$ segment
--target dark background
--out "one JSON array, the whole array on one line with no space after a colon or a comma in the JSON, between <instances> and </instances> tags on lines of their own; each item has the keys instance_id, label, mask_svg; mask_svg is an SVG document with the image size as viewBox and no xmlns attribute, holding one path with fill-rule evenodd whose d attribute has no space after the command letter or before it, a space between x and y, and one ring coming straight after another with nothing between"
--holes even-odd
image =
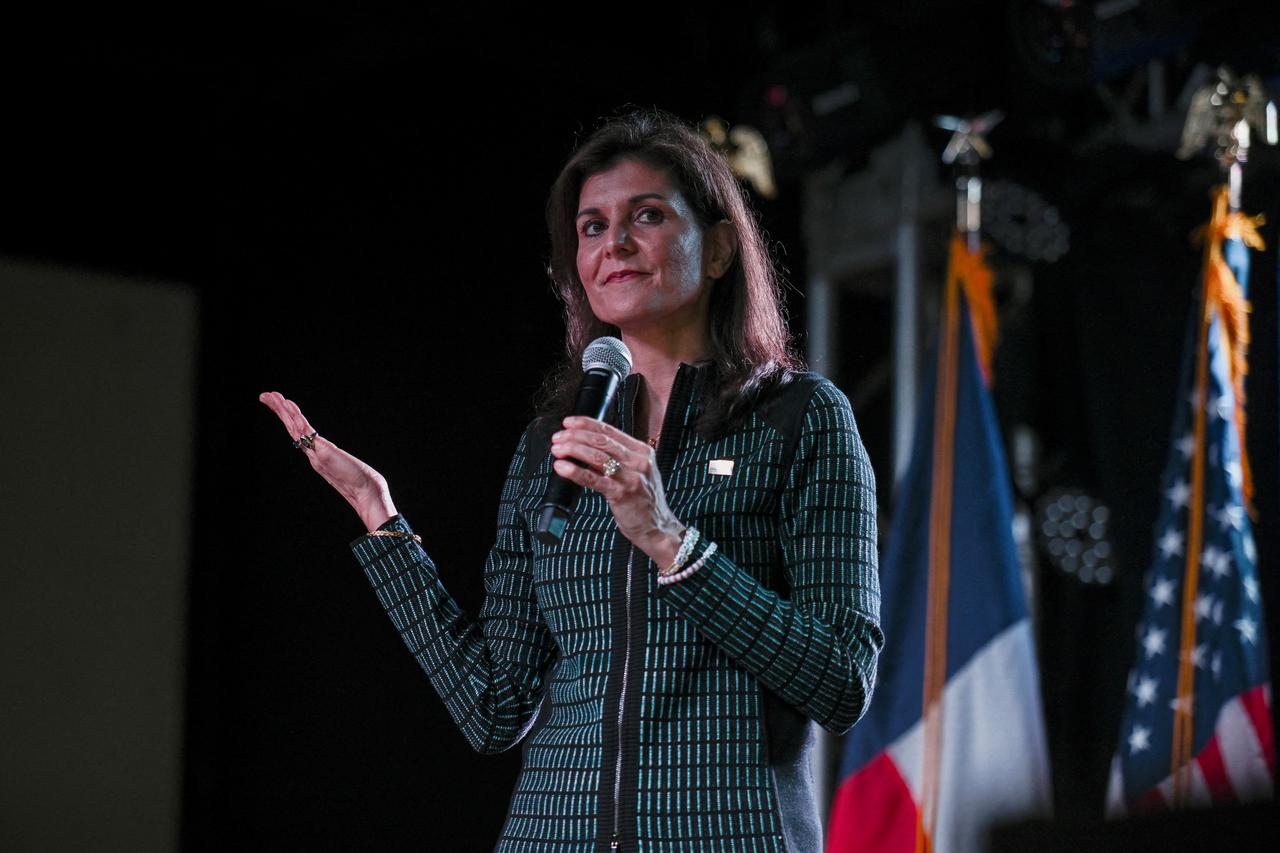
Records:
<instances>
[{"instance_id":1,"label":"dark background","mask_svg":"<svg viewBox=\"0 0 1280 853\"><path fill-rule=\"evenodd\" d=\"M186 282L199 289L202 307L197 486L191 559L183 839L185 849L486 849L497 835L520 756L473 756L377 605L344 544L362 532L356 516L313 475L256 394L277 389L298 402L319 431L382 471L461 605L475 612L500 481L540 380L560 351L559 310L545 279L544 193L578 137L625 105L659 106L694 121L712 113L766 129L774 143L783 194L756 206L794 285L788 301L802 347L806 257L801 236L802 177L839 157L851 173L908 121L1000 107L1010 116L994 134L994 170L1034 185L1060 207L1072 226L1072 253L1058 263L1033 265L1035 297L1006 312L996 391L1003 421L1034 426L1050 458L1045 483L1084 486L1119 509L1112 531L1120 576L1110 587L1087 587L1041 568L1044 687L1058 811L1070 819L1099 813L1140 602L1185 322L1200 258L1186 237L1206 217L1215 168L1206 159L1187 164L1106 136L1115 119L1098 84L1117 92L1150 54L1168 60L1171 97L1198 61L1275 75L1276 35L1257 3L1150 3L1119 46L1049 56L1024 4L938 0L856 10L837 3L764 5L756 11L655 7L531 14L470 5L436 11L272 6L163 15L127 11L16 21L0 35L4 116L0 251L9 256ZM1255 261L1250 424L1264 593L1275 636L1276 494L1276 157L1258 150L1247 185L1246 210L1269 210L1268 252ZM889 353L888 302L853 300L840 372L850 396ZM784 83L797 101L853 76L864 94L854 112L825 121L766 107L769 86ZM857 414L879 475L882 511L891 508L890 389L870 384ZM927 142L940 152L947 135L930 130Z\"/></svg>"}]
</instances>

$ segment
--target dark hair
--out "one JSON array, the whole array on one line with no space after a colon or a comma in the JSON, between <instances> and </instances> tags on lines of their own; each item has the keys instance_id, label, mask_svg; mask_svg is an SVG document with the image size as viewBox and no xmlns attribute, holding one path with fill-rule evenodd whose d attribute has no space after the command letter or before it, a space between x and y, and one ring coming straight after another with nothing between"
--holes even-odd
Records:
<instances>
[{"instance_id":1,"label":"dark hair","mask_svg":"<svg viewBox=\"0 0 1280 853\"><path fill-rule=\"evenodd\" d=\"M551 245L549 272L555 289L564 306L565 358L545 380L538 407L540 415L561 416L569 412L582 373L580 361L583 348L602 335L619 336L618 328L595 318L578 274L576 216L581 188L587 179L631 159L665 171L690 204L703 229L727 220L737 232L737 249L731 265L713 289L709 307L708 342L716 378L717 394L705 402L697 429L714 436L741 418L760 397L786 381L789 371L801 367L793 352L781 303L780 280L747 198L724 158L690 126L665 112L645 109L610 119L587 138L566 163L550 191L546 215Z\"/></svg>"}]
</instances>

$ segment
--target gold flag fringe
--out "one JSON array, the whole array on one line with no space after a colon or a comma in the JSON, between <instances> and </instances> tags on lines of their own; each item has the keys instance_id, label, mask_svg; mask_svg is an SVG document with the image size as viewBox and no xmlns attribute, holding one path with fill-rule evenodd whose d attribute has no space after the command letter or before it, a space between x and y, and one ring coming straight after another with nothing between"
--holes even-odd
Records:
<instances>
[{"instance_id":1,"label":"gold flag fringe","mask_svg":"<svg viewBox=\"0 0 1280 853\"><path fill-rule=\"evenodd\" d=\"M1248 372L1247 351L1250 341L1248 318L1251 307L1240 284L1227 263L1223 251L1224 240L1236 239L1253 249L1262 250L1266 247L1258 229L1266 221L1262 215L1251 217L1229 210L1227 186L1222 185L1213 189L1213 208L1210 222L1196 231L1195 238L1206 243L1203 275L1204 289L1204 313L1200 322L1207 324L1212 321L1212 312L1216 309L1222 319L1223 344L1230 355L1230 370L1235 399L1234 419L1239 440L1245 502L1252 515L1253 482L1245 440L1245 376Z\"/></svg>"},{"instance_id":2,"label":"gold flag fringe","mask_svg":"<svg viewBox=\"0 0 1280 853\"><path fill-rule=\"evenodd\" d=\"M948 286L957 281L963 290L968 305L978 358L985 384L990 388L992 381L992 360L998 335L997 318L993 294L993 273L986 261L987 248L983 246L975 251L970 250L963 235L956 231L951 238L948 271Z\"/></svg>"}]
</instances>

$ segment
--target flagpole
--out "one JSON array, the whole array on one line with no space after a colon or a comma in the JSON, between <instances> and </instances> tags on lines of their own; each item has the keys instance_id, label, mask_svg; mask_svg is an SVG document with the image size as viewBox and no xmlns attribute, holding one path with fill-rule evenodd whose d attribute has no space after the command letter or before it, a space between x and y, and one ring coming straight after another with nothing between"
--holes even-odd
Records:
<instances>
[{"instance_id":1,"label":"flagpole","mask_svg":"<svg viewBox=\"0 0 1280 853\"><path fill-rule=\"evenodd\" d=\"M982 267L980 237L981 179L977 170L982 159L992 156L984 135L1003 117L998 111L971 119L942 116L935 123L954 132L942 156L944 163L960 165L956 186L956 236L952 242L938 338L935 385L932 483L930 489L927 593L921 715L923 734L920 774L921 791L915 835L915 853L925 853L935 847L941 785L948 652L952 522L959 348L961 315L960 306L961 290L988 283L990 278L977 273ZM989 356L990 346L978 343L979 352ZM989 364L981 372L989 378Z\"/></svg>"},{"instance_id":2,"label":"flagpole","mask_svg":"<svg viewBox=\"0 0 1280 853\"><path fill-rule=\"evenodd\" d=\"M943 162L949 165L958 165L958 176L956 182L956 231L964 236L969 252L978 252L980 245L982 183L979 168L982 160L991 158L993 152L985 136L1004 118L1001 111L991 111L977 117L966 119L954 116L939 116L934 120L938 127L952 131L952 136L942 156Z\"/></svg>"}]
</instances>

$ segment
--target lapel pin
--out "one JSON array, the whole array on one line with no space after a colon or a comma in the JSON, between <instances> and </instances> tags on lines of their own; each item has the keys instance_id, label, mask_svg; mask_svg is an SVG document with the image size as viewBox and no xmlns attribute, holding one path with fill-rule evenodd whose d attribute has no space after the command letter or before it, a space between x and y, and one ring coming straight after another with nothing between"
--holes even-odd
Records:
<instances>
[{"instance_id":1,"label":"lapel pin","mask_svg":"<svg viewBox=\"0 0 1280 853\"><path fill-rule=\"evenodd\" d=\"M734 468L734 461L730 459L714 459L709 461L708 470L709 475L724 476L730 476Z\"/></svg>"}]
</instances>

